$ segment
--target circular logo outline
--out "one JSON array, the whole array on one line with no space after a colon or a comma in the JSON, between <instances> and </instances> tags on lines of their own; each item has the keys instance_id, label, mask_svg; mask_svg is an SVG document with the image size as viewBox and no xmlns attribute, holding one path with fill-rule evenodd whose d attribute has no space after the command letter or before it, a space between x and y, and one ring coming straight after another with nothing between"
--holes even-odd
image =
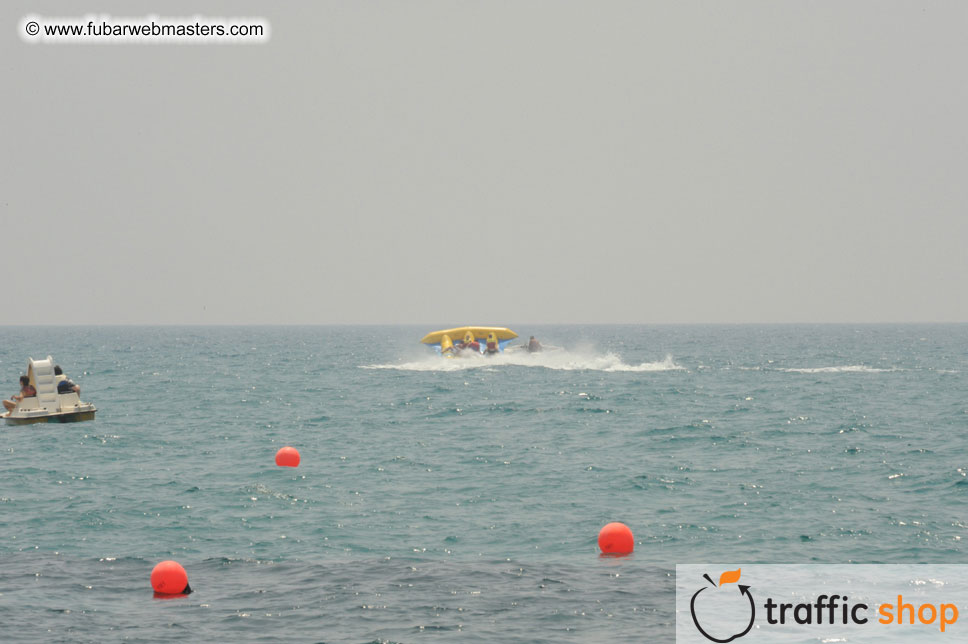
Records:
<instances>
[{"instance_id":1,"label":"circular logo outline","mask_svg":"<svg viewBox=\"0 0 968 644\"><path fill-rule=\"evenodd\" d=\"M707 587L705 586L699 589L692 597L690 603L690 611L694 624L701 634L709 640L721 644L726 644L738 638L745 636L754 626L756 609L754 600L749 590L750 587L745 585L739 585L740 592L748 597L751 608L751 612L750 621L745 630L726 639L718 639L708 634L701 626L695 612L695 605L696 599Z\"/></svg>"}]
</instances>

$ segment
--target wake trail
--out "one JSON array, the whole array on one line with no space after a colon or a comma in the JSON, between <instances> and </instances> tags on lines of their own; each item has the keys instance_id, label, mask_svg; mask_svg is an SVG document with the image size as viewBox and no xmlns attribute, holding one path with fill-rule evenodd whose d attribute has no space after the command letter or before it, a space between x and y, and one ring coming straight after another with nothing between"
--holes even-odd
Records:
<instances>
[{"instance_id":1,"label":"wake trail","mask_svg":"<svg viewBox=\"0 0 968 644\"><path fill-rule=\"evenodd\" d=\"M902 369L894 368L878 368L861 365L848 365L844 366L819 367L813 368L780 368L776 370L789 373L817 374L818 373L879 373L899 371Z\"/></svg>"},{"instance_id":2,"label":"wake trail","mask_svg":"<svg viewBox=\"0 0 968 644\"><path fill-rule=\"evenodd\" d=\"M434 355L415 361L409 362L363 365L359 368L428 372L446 372L507 366L540 368L563 371L640 372L658 372L684 370L682 366L676 364L670 354L660 361L635 364L627 364L616 353L595 354L575 353L564 350L536 353L519 352L498 354L493 356L473 355L449 359Z\"/></svg>"}]
</instances>

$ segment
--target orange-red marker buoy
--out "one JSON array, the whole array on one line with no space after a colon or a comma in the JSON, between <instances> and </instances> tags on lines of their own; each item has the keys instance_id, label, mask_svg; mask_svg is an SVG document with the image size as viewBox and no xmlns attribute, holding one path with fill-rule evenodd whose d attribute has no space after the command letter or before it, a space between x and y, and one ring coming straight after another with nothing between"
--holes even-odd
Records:
<instances>
[{"instance_id":1,"label":"orange-red marker buoy","mask_svg":"<svg viewBox=\"0 0 968 644\"><path fill-rule=\"evenodd\" d=\"M184 568L179 563L169 560L158 563L151 572L150 581L155 592L162 594L170 595L187 594L193 592L188 583L188 577Z\"/></svg>"},{"instance_id":2,"label":"orange-red marker buoy","mask_svg":"<svg viewBox=\"0 0 968 644\"><path fill-rule=\"evenodd\" d=\"M614 522L606 525L602 528L598 536L598 544L603 554L631 554L634 548L634 539L632 531L624 524L619 522Z\"/></svg>"},{"instance_id":3,"label":"orange-red marker buoy","mask_svg":"<svg viewBox=\"0 0 968 644\"><path fill-rule=\"evenodd\" d=\"M275 461L278 466L285 467L297 467L300 462L300 454L294 447L287 446L278 450L275 457Z\"/></svg>"}]
</instances>

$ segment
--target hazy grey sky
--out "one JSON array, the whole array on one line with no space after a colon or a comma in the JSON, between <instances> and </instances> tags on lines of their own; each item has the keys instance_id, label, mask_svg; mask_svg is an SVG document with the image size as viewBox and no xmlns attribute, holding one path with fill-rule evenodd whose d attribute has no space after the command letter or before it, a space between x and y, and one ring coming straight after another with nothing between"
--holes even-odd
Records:
<instances>
[{"instance_id":1,"label":"hazy grey sky","mask_svg":"<svg viewBox=\"0 0 968 644\"><path fill-rule=\"evenodd\" d=\"M968 82L968 2L418 2L97 2L4 2L0 55L3 93L0 174L0 261L5 279L0 323L381 323L472 324L629 322L968 321ZM266 45L30 45L21 40L17 23L29 13L55 17L103 13L119 16L264 16L272 26Z\"/></svg>"}]
</instances>

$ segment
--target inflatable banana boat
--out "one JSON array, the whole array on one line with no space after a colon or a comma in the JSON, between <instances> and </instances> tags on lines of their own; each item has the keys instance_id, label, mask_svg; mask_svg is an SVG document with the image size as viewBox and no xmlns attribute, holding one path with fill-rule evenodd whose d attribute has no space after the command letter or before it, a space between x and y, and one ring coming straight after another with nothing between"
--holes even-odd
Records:
<instances>
[{"instance_id":1,"label":"inflatable banana boat","mask_svg":"<svg viewBox=\"0 0 968 644\"><path fill-rule=\"evenodd\" d=\"M447 358L453 358L463 355L489 355L502 352L510 341L518 337L516 333L507 328L501 327L476 327L468 326L431 332L420 341L433 347L436 352Z\"/></svg>"}]
</instances>

